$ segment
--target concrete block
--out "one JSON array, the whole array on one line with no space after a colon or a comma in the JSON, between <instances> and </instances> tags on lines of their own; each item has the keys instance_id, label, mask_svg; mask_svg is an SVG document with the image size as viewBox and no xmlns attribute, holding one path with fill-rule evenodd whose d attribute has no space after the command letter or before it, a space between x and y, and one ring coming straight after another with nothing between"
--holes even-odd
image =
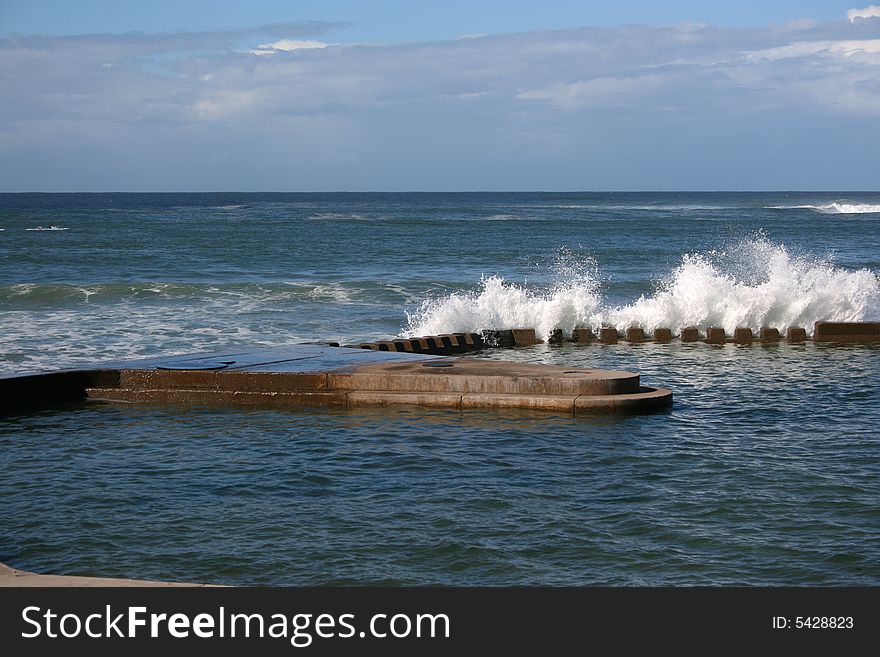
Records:
<instances>
[{"instance_id":1,"label":"concrete block","mask_svg":"<svg viewBox=\"0 0 880 657\"><path fill-rule=\"evenodd\" d=\"M482 332L486 345L492 347L497 347L508 348L516 346L513 330L507 330L489 329Z\"/></svg>"},{"instance_id":2,"label":"concrete block","mask_svg":"<svg viewBox=\"0 0 880 657\"><path fill-rule=\"evenodd\" d=\"M671 329L667 328L656 328L653 332L653 338L655 342L665 343L672 341L672 333Z\"/></svg>"},{"instance_id":3,"label":"concrete block","mask_svg":"<svg viewBox=\"0 0 880 657\"><path fill-rule=\"evenodd\" d=\"M752 328L748 327L736 327L734 334L734 342L737 344L751 344L753 340Z\"/></svg>"},{"instance_id":4,"label":"concrete block","mask_svg":"<svg viewBox=\"0 0 880 657\"><path fill-rule=\"evenodd\" d=\"M439 341L442 346L442 353L449 354L454 353L457 349L457 340L454 339L451 334L442 334L434 337Z\"/></svg>"},{"instance_id":5,"label":"concrete block","mask_svg":"<svg viewBox=\"0 0 880 657\"><path fill-rule=\"evenodd\" d=\"M788 341L791 343L801 343L805 342L807 338L806 331L804 328L796 327L788 327L786 336Z\"/></svg>"},{"instance_id":6,"label":"concrete block","mask_svg":"<svg viewBox=\"0 0 880 657\"><path fill-rule=\"evenodd\" d=\"M815 322L813 339L817 342L833 342L842 343L865 344L876 342L880 342L880 322L855 322L851 323L835 322Z\"/></svg>"},{"instance_id":7,"label":"concrete block","mask_svg":"<svg viewBox=\"0 0 880 657\"><path fill-rule=\"evenodd\" d=\"M724 329L720 327L708 327L706 341L709 344L726 344L726 335Z\"/></svg>"},{"instance_id":8,"label":"concrete block","mask_svg":"<svg viewBox=\"0 0 880 657\"><path fill-rule=\"evenodd\" d=\"M626 331L626 338L628 342L633 343L641 343L645 341L645 333L643 329L639 327L629 327Z\"/></svg>"},{"instance_id":9,"label":"concrete block","mask_svg":"<svg viewBox=\"0 0 880 657\"><path fill-rule=\"evenodd\" d=\"M426 353L442 355L448 352L447 346L440 336L427 336L426 339L428 346L427 352Z\"/></svg>"},{"instance_id":10,"label":"concrete block","mask_svg":"<svg viewBox=\"0 0 880 657\"><path fill-rule=\"evenodd\" d=\"M397 352L413 352L412 343L408 340L397 340L393 342Z\"/></svg>"},{"instance_id":11,"label":"concrete block","mask_svg":"<svg viewBox=\"0 0 880 657\"><path fill-rule=\"evenodd\" d=\"M537 338L535 329L531 328L525 328L521 329L512 329L515 346L520 347L529 346L541 343L542 341Z\"/></svg>"},{"instance_id":12,"label":"concrete block","mask_svg":"<svg viewBox=\"0 0 880 657\"><path fill-rule=\"evenodd\" d=\"M454 333L449 335L453 340L455 344L455 353L464 353L474 349L473 340L469 343L465 334L463 333Z\"/></svg>"},{"instance_id":13,"label":"concrete block","mask_svg":"<svg viewBox=\"0 0 880 657\"><path fill-rule=\"evenodd\" d=\"M563 342L564 338L563 335L563 331L560 329L554 329L548 338L548 343L558 344Z\"/></svg>"},{"instance_id":14,"label":"concrete block","mask_svg":"<svg viewBox=\"0 0 880 657\"><path fill-rule=\"evenodd\" d=\"M760 339L762 343L774 343L779 341L780 337L778 329L769 327L762 327L760 330Z\"/></svg>"},{"instance_id":15,"label":"concrete block","mask_svg":"<svg viewBox=\"0 0 880 657\"><path fill-rule=\"evenodd\" d=\"M595 336L590 328L586 327L580 327L574 329L572 333L572 341L580 343L587 343L592 342L595 338Z\"/></svg>"},{"instance_id":16,"label":"concrete block","mask_svg":"<svg viewBox=\"0 0 880 657\"><path fill-rule=\"evenodd\" d=\"M411 339L412 346L415 353L429 353L431 350L431 345L429 344L427 339L423 337Z\"/></svg>"},{"instance_id":17,"label":"concrete block","mask_svg":"<svg viewBox=\"0 0 880 657\"><path fill-rule=\"evenodd\" d=\"M618 344L618 334L616 329L612 327L602 327L600 330L600 334L599 341L604 344Z\"/></svg>"},{"instance_id":18,"label":"concrete block","mask_svg":"<svg viewBox=\"0 0 880 657\"><path fill-rule=\"evenodd\" d=\"M681 329L680 338L682 342L699 342L699 331L697 327L686 327Z\"/></svg>"}]
</instances>

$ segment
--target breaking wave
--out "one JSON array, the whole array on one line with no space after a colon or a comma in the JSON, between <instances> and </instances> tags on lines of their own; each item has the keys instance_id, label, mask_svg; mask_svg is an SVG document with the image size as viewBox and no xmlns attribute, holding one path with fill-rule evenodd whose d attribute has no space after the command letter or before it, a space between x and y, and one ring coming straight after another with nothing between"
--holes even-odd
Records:
<instances>
[{"instance_id":1,"label":"breaking wave","mask_svg":"<svg viewBox=\"0 0 880 657\"><path fill-rule=\"evenodd\" d=\"M774 206L768 206L768 209L807 209L824 214L870 214L875 213L880 214L880 204L848 203L836 202L819 205L808 204L800 205Z\"/></svg>"},{"instance_id":2,"label":"breaking wave","mask_svg":"<svg viewBox=\"0 0 880 657\"><path fill-rule=\"evenodd\" d=\"M861 321L880 318L880 277L870 269L847 270L834 265L829 259L794 256L784 246L756 237L727 250L684 255L676 268L655 285L655 290L626 305L612 306L603 301L600 291L601 283L594 263L554 272L554 283L540 291L493 276L483 278L476 290L426 300L408 314L404 337L495 328L534 327L539 337L546 338L557 327L567 333L579 326L615 326L620 332L631 326L652 330L663 326L678 331L685 326L720 326L730 333L737 327L774 327L783 331L789 326L801 326L811 330L815 321Z\"/></svg>"}]
</instances>

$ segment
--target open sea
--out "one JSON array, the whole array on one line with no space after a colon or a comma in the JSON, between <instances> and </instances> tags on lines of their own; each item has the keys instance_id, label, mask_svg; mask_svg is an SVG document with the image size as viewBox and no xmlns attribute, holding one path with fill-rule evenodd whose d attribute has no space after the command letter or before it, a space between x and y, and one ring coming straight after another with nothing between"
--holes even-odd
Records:
<instances>
[{"instance_id":1,"label":"open sea","mask_svg":"<svg viewBox=\"0 0 880 657\"><path fill-rule=\"evenodd\" d=\"M239 584L546 585L880 585L880 348L872 346L672 344L541 346L471 356L641 372L643 382L673 389L675 406L661 414L588 418L543 413L422 409L236 410L90 403L0 420L0 562L38 572ZM380 193L0 194L0 375L91 365L102 361L323 340L347 342L521 325L536 328L540 336L577 326L708 327L812 326L816 320L880 320L880 192L790 193Z\"/></svg>"}]
</instances>

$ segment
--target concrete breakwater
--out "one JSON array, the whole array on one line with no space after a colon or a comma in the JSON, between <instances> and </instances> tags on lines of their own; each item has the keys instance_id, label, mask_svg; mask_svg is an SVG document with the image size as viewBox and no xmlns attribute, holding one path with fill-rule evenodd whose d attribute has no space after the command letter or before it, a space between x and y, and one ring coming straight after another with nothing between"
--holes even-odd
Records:
<instances>
[{"instance_id":1,"label":"concrete breakwater","mask_svg":"<svg viewBox=\"0 0 880 657\"><path fill-rule=\"evenodd\" d=\"M414 405L453 408L515 408L581 414L604 412L645 412L665 408L672 403L672 393L667 389L643 386L637 373L474 359L447 358L437 355L343 348L313 344L300 344L282 348L243 352L182 356L103 365L99 368L0 378L0 410L8 413L65 402L90 399L115 402L217 405L226 407L365 406Z\"/></svg>"},{"instance_id":2,"label":"concrete breakwater","mask_svg":"<svg viewBox=\"0 0 880 657\"><path fill-rule=\"evenodd\" d=\"M644 412L665 408L673 402L670 390L641 386L639 374L476 359L441 358L492 347L522 347L540 343L534 329L519 328L372 342L349 346L305 344L260 351L195 355L108 364L86 369L0 377L0 412L10 413L84 399L127 402L209 404L229 406L380 406L404 404L458 408L523 408L578 414L602 412ZM649 335L641 328L631 327L621 336L614 327L603 327L596 333L588 328L576 328L569 337L555 331L548 342L594 344L669 342L746 345L779 343L854 344L880 344L880 322L841 323L817 322L810 337L804 328L790 327L783 336L776 328L762 328L756 335L750 328L737 328L732 335L714 326L702 333L695 327L681 329L676 336L669 328L658 328Z\"/></svg>"},{"instance_id":3,"label":"concrete breakwater","mask_svg":"<svg viewBox=\"0 0 880 657\"><path fill-rule=\"evenodd\" d=\"M581 344L616 344L621 341L633 344L649 342L666 343L676 340L687 343L728 344L771 344L785 341L790 343L861 344L880 343L880 322L816 322L811 337L803 327L788 327L784 334L775 328L765 327L756 332L748 327L737 327L731 335L720 327L710 327L703 332L697 327L686 327L675 333L669 328L657 328L650 332L638 327L629 327L622 333L613 327L603 327L596 331L590 328L576 328L567 336L559 329L555 330L546 341L552 344L571 342ZM545 342L537 338L535 329L529 328L512 329L491 329L478 332L456 333L372 342L346 346L382 351L446 355L463 353L491 347L500 348L524 347Z\"/></svg>"}]
</instances>

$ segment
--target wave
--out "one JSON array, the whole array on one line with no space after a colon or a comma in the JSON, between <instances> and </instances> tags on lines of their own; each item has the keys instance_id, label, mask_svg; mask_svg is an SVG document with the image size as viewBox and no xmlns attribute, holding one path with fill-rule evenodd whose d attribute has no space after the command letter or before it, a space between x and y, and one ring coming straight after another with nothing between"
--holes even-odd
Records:
<instances>
[{"instance_id":1,"label":"wave","mask_svg":"<svg viewBox=\"0 0 880 657\"><path fill-rule=\"evenodd\" d=\"M317 340L332 340L344 343L361 342L394 326L394 315L383 325L381 309L396 308L416 301L419 289L373 280L347 282L293 280L285 282L248 282L208 283L156 282L93 284L17 284L0 286L0 374L92 365L96 362L239 348L252 349Z\"/></svg>"},{"instance_id":2,"label":"wave","mask_svg":"<svg viewBox=\"0 0 880 657\"><path fill-rule=\"evenodd\" d=\"M706 205L694 204L659 204L649 205L611 204L595 203L593 204L556 204L534 205L522 205L516 207L529 208L569 209L610 210L664 211L689 211L712 210L725 210L736 209L737 206Z\"/></svg>"},{"instance_id":3,"label":"wave","mask_svg":"<svg viewBox=\"0 0 880 657\"><path fill-rule=\"evenodd\" d=\"M767 206L767 209L807 209L824 214L872 214L876 213L880 214L880 204L832 202L827 204L817 205L810 204L792 205Z\"/></svg>"},{"instance_id":4,"label":"wave","mask_svg":"<svg viewBox=\"0 0 880 657\"><path fill-rule=\"evenodd\" d=\"M212 205L197 205L172 205L165 208L160 207L154 208L136 208L132 209L124 208L103 208L107 211L126 212L134 212L138 213L145 212L152 212L165 210L189 212L196 211L207 211L216 210L231 211L250 207L249 204L234 204Z\"/></svg>"},{"instance_id":5,"label":"wave","mask_svg":"<svg viewBox=\"0 0 880 657\"><path fill-rule=\"evenodd\" d=\"M496 276L481 279L478 289L425 300L408 314L402 337L509 327L534 327L540 338L546 339L555 328L568 333L577 326L615 326L620 332L631 326L652 330L663 326L678 331L687 326L719 326L732 333L736 327L775 327L783 331L790 326L801 326L810 330L816 321L863 321L880 317L880 276L868 269L853 271L840 268L826 259L792 256L784 246L756 237L725 251L684 255L679 265L656 285L654 292L626 305L610 306L602 300L594 263L590 261L582 268L568 268L567 276L554 275L556 281L544 290L531 289Z\"/></svg>"},{"instance_id":6,"label":"wave","mask_svg":"<svg viewBox=\"0 0 880 657\"><path fill-rule=\"evenodd\" d=\"M361 222L378 221L382 220L384 217L372 217L357 213L335 212L320 212L318 213L314 213L308 216L308 220L331 221L357 221Z\"/></svg>"},{"instance_id":7,"label":"wave","mask_svg":"<svg viewBox=\"0 0 880 657\"><path fill-rule=\"evenodd\" d=\"M119 283L84 285L68 284L36 284L24 283L0 286L0 309L15 310L36 307L67 307L86 303L91 304L189 302L201 302L217 305L257 306L288 302L346 304L405 303L414 301L414 292L397 285L377 281L333 282L290 281L281 283L182 283L172 282L138 283Z\"/></svg>"},{"instance_id":8,"label":"wave","mask_svg":"<svg viewBox=\"0 0 880 657\"><path fill-rule=\"evenodd\" d=\"M494 214L484 217L474 217L469 219L489 221L530 221L536 218L527 216L526 217L505 213L497 213L499 214Z\"/></svg>"}]
</instances>

